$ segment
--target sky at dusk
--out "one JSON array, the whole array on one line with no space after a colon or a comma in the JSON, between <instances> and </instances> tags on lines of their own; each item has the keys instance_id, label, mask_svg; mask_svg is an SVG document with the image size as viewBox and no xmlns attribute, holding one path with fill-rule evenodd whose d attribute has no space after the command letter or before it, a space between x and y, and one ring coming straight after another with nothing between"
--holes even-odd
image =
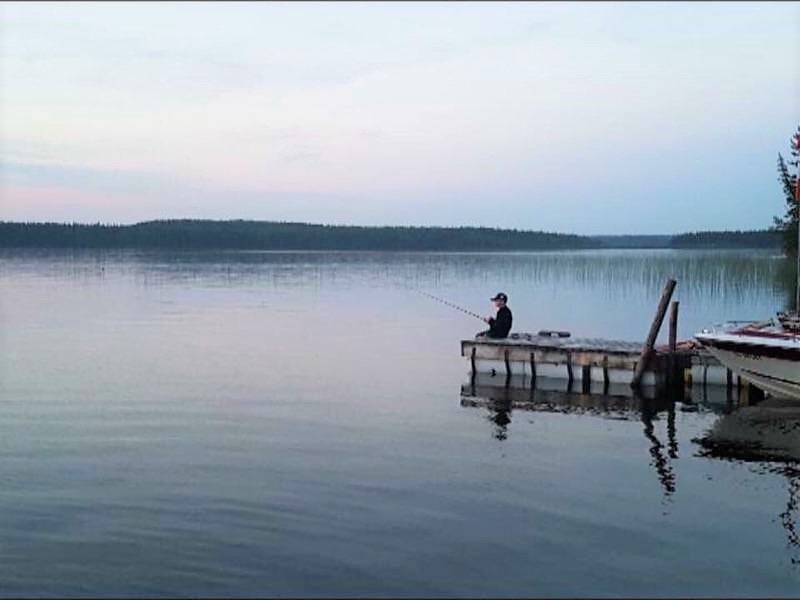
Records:
<instances>
[{"instance_id":1,"label":"sky at dusk","mask_svg":"<svg viewBox=\"0 0 800 600\"><path fill-rule=\"evenodd\" d=\"M4 3L0 8L0 220L133 222L159 218L234 218L351 224L472 225L585 233L671 233L688 230L764 228L784 209L774 164L800 122L800 3L336 3Z\"/></svg>"}]
</instances>

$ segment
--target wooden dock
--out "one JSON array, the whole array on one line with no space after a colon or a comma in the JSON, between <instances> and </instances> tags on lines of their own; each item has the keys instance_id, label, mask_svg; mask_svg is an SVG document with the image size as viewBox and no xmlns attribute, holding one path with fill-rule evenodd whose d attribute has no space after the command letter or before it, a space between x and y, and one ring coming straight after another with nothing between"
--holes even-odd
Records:
<instances>
[{"instance_id":1,"label":"wooden dock","mask_svg":"<svg viewBox=\"0 0 800 600\"><path fill-rule=\"evenodd\" d=\"M519 376L535 381L537 377L567 380L569 388L574 383L579 384L586 393L590 391L592 382L601 383L606 389L613 384L632 384L644 347L645 343L595 338L572 338L522 333L516 333L505 339L494 339L483 337L461 341L461 355L468 359L472 375L482 373L509 378ZM675 352L655 347L642 374L641 385L658 387L678 383L691 386L693 382L711 385L735 386L740 382L709 353L692 344L676 344Z\"/></svg>"}]
</instances>

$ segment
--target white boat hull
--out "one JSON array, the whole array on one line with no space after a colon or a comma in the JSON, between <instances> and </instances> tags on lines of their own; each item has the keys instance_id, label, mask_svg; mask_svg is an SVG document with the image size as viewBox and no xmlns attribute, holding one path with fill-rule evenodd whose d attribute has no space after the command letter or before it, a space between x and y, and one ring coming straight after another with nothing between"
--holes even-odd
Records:
<instances>
[{"instance_id":1,"label":"white boat hull","mask_svg":"<svg viewBox=\"0 0 800 600\"><path fill-rule=\"evenodd\" d=\"M709 348L710 352L721 362L738 375L759 387L778 396L792 398L800 400L800 363L775 359L766 359L758 356L724 350Z\"/></svg>"},{"instance_id":2,"label":"white boat hull","mask_svg":"<svg viewBox=\"0 0 800 600\"><path fill-rule=\"evenodd\" d=\"M792 342L782 346L755 343L730 334L705 334L696 336L709 351L722 363L737 375L775 396L800 400L800 348L795 348Z\"/></svg>"}]
</instances>

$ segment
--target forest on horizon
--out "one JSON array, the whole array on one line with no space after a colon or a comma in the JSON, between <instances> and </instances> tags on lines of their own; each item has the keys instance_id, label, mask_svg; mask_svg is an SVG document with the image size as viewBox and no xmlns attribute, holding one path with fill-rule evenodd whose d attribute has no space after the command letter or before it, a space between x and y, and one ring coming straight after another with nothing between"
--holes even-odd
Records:
<instances>
[{"instance_id":1,"label":"forest on horizon","mask_svg":"<svg viewBox=\"0 0 800 600\"><path fill-rule=\"evenodd\" d=\"M622 248L781 248L781 233L773 230L689 232L677 235L583 235L537 231L473 227L358 226L239 220L222 221L185 219L149 221L131 225L0 222L0 248L85 248L186 249L318 250L441 251L499 251Z\"/></svg>"}]
</instances>

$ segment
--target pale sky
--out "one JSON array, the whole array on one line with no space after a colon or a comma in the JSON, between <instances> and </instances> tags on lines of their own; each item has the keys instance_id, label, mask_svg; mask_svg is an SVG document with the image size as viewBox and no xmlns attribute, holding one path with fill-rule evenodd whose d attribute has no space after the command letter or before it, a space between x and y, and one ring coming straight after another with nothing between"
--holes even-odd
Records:
<instances>
[{"instance_id":1,"label":"pale sky","mask_svg":"<svg viewBox=\"0 0 800 600\"><path fill-rule=\"evenodd\" d=\"M287 3L98 3L3 3L0 15L0 220L133 222L159 218L235 218L352 224L476 225L584 233L671 233L685 230L766 228L784 208L774 164L800 122L800 3Z\"/></svg>"}]
</instances>

